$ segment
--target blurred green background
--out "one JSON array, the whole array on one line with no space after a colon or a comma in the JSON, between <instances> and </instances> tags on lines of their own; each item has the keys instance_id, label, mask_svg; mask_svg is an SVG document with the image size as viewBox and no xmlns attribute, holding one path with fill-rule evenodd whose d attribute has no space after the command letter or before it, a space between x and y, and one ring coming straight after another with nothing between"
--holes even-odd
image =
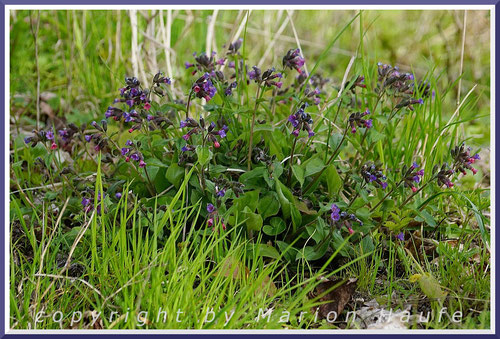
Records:
<instances>
[{"instance_id":1,"label":"blurred green background","mask_svg":"<svg viewBox=\"0 0 500 339\"><path fill-rule=\"evenodd\" d=\"M298 40L310 69L325 46L357 11L297 10L221 11L207 10L202 11L180 10L102 11L45 10L41 11L23 11L10 12L11 93L12 105L11 118L30 130L36 108L37 72L35 57L35 36L37 41L40 78L41 105L42 115L63 117L70 122L87 122L101 117L106 108L116 96L125 75L137 75L142 81L161 69L174 78L173 90L181 99L192 80L184 65L185 61L193 62L192 53L209 50L224 53L223 46L238 36L245 38L248 63L265 67L281 65L281 59L288 49L297 47ZM463 33L466 37L463 52L463 74L460 91L462 99L472 87L477 84L473 94L475 107L465 110L459 119L472 119L467 124L467 135L483 146L489 145L490 47L490 16L488 11L460 11L384 10L380 11L363 11L361 20L357 20L341 37L319 69L322 75L330 78L329 90L335 91L335 86L339 86L351 57L364 57L374 64L379 61L399 66L403 71L414 71L418 79L431 75L438 79L437 87L441 93L447 92L442 113L450 116L455 111L461 65ZM362 73L360 63L355 62L352 72Z\"/></svg>"}]
</instances>

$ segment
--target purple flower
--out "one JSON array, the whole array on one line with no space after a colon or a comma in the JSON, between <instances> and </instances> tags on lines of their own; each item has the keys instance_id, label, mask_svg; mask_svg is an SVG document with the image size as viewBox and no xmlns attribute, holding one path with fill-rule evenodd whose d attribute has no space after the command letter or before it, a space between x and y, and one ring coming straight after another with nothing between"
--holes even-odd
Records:
<instances>
[{"instance_id":1,"label":"purple flower","mask_svg":"<svg viewBox=\"0 0 500 339\"><path fill-rule=\"evenodd\" d=\"M253 70L249 72L248 75L250 80L254 80L255 79L257 75L255 70Z\"/></svg>"},{"instance_id":2,"label":"purple flower","mask_svg":"<svg viewBox=\"0 0 500 339\"><path fill-rule=\"evenodd\" d=\"M296 129L291 133L296 137L298 137L300 131L297 129Z\"/></svg>"},{"instance_id":3,"label":"purple flower","mask_svg":"<svg viewBox=\"0 0 500 339\"><path fill-rule=\"evenodd\" d=\"M339 213L340 211L339 207L335 204L332 204L331 209L331 211L335 213Z\"/></svg>"},{"instance_id":4,"label":"purple flower","mask_svg":"<svg viewBox=\"0 0 500 339\"><path fill-rule=\"evenodd\" d=\"M313 137L315 134L315 132L311 130L309 130L308 133L309 138Z\"/></svg>"},{"instance_id":5,"label":"purple flower","mask_svg":"<svg viewBox=\"0 0 500 339\"><path fill-rule=\"evenodd\" d=\"M289 116L288 121L294 126L292 127L297 127L299 123L299 122L296 117L295 114L293 114Z\"/></svg>"},{"instance_id":6,"label":"purple flower","mask_svg":"<svg viewBox=\"0 0 500 339\"><path fill-rule=\"evenodd\" d=\"M118 199L120 199L122 196L123 195L119 192L115 194L115 197Z\"/></svg>"},{"instance_id":7,"label":"purple flower","mask_svg":"<svg viewBox=\"0 0 500 339\"><path fill-rule=\"evenodd\" d=\"M377 176L376 176L372 174L369 176L369 182L372 182L377 180Z\"/></svg>"},{"instance_id":8,"label":"purple flower","mask_svg":"<svg viewBox=\"0 0 500 339\"><path fill-rule=\"evenodd\" d=\"M182 152L185 152L189 150L187 146L183 146L181 149Z\"/></svg>"},{"instance_id":9,"label":"purple flower","mask_svg":"<svg viewBox=\"0 0 500 339\"><path fill-rule=\"evenodd\" d=\"M147 95L144 93L142 93L140 97L140 100L145 101L147 99Z\"/></svg>"},{"instance_id":10,"label":"purple flower","mask_svg":"<svg viewBox=\"0 0 500 339\"><path fill-rule=\"evenodd\" d=\"M187 141L188 141L190 137L189 134L186 134L182 136L183 139Z\"/></svg>"},{"instance_id":11,"label":"purple flower","mask_svg":"<svg viewBox=\"0 0 500 339\"><path fill-rule=\"evenodd\" d=\"M418 176L423 176L424 174L424 170L422 169L420 170L416 173Z\"/></svg>"},{"instance_id":12,"label":"purple flower","mask_svg":"<svg viewBox=\"0 0 500 339\"><path fill-rule=\"evenodd\" d=\"M400 232L397 236L396 234L396 238L400 240L400 241L404 241L404 232Z\"/></svg>"},{"instance_id":13,"label":"purple flower","mask_svg":"<svg viewBox=\"0 0 500 339\"><path fill-rule=\"evenodd\" d=\"M188 62L185 62L184 66L185 64L185 69L188 69L194 66L194 64Z\"/></svg>"},{"instance_id":14,"label":"purple flower","mask_svg":"<svg viewBox=\"0 0 500 339\"><path fill-rule=\"evenodd\" d=\"M213 204L209 203L207 205L207 210L209 213L213 213L215 210L215 208Z\"/></svg>"},{"instance_id":15,"label":"purple flower","mask_svg":"<svg viewBox=\"0 0 500 339\"><path fill-rule=\"evenodd\" d=\"M32 141L32 137L25 137L24 140L25 143L27 144L31 142Z\"/></svg>"},{"instance_id":16,"label":"purple flower","mask_svg":"<svg viewBox=\"0 0 500 339\"><path fill-rule=\"evenodd\" d=\"M411 164L412 169L415 169L419 167L420 166L416 163L418 162L413 162L412 166Z\"/></svg>"},{"instance_id":17,"label":"purple flower","mask_svg":"<svg viewBox=\"0 0 500 339\"><path fill-rule=\"evenodd\" d=\"M139 167L144 168L146 165L146 163L142 160L140 160L139 165Z\"/></svg>"},{"instance_id":18,"label":"purple flower","mask_svg":"<svg viewBox=\"0 0 500 339\"><path fill-rule=\"evenodd\" d=\"M421 182L420 181L420 176L417 175L413 177L413 181L417 183Z\"/></svg>"},{"instance_id":19,"label":"purple flower","mask_svg":"<svg viewBox=\"0 0 500 339\"><path fill-rule=\"evenodd\" d=\"M418 98L418 103L421 104L425 103L424 102L422 98L420 98L419 100Z\"/></svg>"},{"instance_id":20,"label":"purple flower","mask_svg":"<svg viewBox=\"0 0 500 339\"><path fill-rule=\"evenodd\" d=\"M45 135L48 140L54 140L54 135L52 131L50 130L46 132L46 135Z\"/></svg>"},{"instance_id":21,"label":"purple flower","mask_svg":"<svg viewBox=\"0 0 500 339\"><path fill-rule=\"evenodd\" d=\"M86 198L82 198L82 199L81 203L83 207L84 207L90 204L90 199Z\"/></svg>"},{"instance_id":22,"label":"purple flower","mask_svg":"<svg viewBox=\"0 0 500 339\"><path fill-rule=\"evenodd\" d=\"M123 156L129 153L130 149L131 148L125 148L125 147L121 149L121 152L122 156Z\"/></svg>"},{"instance_id":23,"label":"purple flower","mask_svg":"<svg viewBox=\"0 0 500 339\"><path fill-rule=\"evenodd\" d=\"M472 157L476 160L480 160L480 155L478 154L476 154Z\"/></svg>"},{"instance_id":24,"label":"purple flower","mask_svg":"<svg viewBox=\"0 0 500 339\"><path fill-rule=\"evenodd\" d=\"M215 62L219 65L224 65L225 61L225 59L223 58L219 59Z\"/></svg>"},{"instance_id":25,"label":"purple flower","mask_svg":"<svg viewBox=\"0 0 500 339\"><path fill-rule=\"evenodd\" d=\"M371 128L373 127L372 123L372 119L367 119L369 120L365 120L365 127L367 128Z\"/></svg>"},{"instance_id":26,"label":"purple flower","mask_svg":"<svg viewBox=\"0 0 500 339\"><path fill-rule=\"evenodd\" d=\"M147 115L147 120L149 121L151 121L155 118L151 115Z\"/></svg>"},{"instance_id":27,"label":"purple flower","mask_svg":"<svg viewBox=\"0 0 500 339\"><path fill-rule=\"evenodd\" d=\"M137 161L141 160L140 159L140 157L138 153L135 153L131 155L132 160Z\"/></svg>"},{"instance_id":28,"label":"purple flower","mask_svg":"<svg viewBox=\"0 0 500 339\"><path fill-rule=\"evenodd\" d=\"M180 128L184 128L187 127L188 121L186 120L181 120L180 123Z\"/></svg>"},{"instance_id":29,"label":"purple flower","mask_svg":"<svg viewBox=\"0 0 500 339\"><path fill-rule=\"evenodd\" d=\"M383 190L384 188L384 191L387 187L389 185L385 182L381 182L381 186Z\"/></svg>"},{"instance_id":30,"label":"purple flower","mask_svg":"<svg viewBox=\"0 0 500 339\"><path fill-rule=\"evenodd\" d=\"M87 142L90 142L92 138L92 135L85 135L85 137L84 137Z\"/></svg>"},{"instance_id":31,"label":"purple flower","mask_svg":"<svg viewBox=\"0 0 500 339\"><path fill-rule=\"evenodd\" d=\"M124 119L125 122L129 122L133 121L133 117L129 113L125 112L123 115Z\"/></svg>"},{"instance_id":32,"label":"purple flower","mask_svg":"<svg viewBox=\"0 0 500 339\"><path fill-rule=\"evenodd\" d=\"M220 190L217 190L216 195L218 197L224 197L224 196L226 192L226 190L224 189Z\"/></svg>"},{"instance_id":33,"label":"purple flower","mask_svg":"<svg viewBox=\"0 0 500 339\"><path fill-rule=\"evenodd\" d=\"M234 61L230 61L232 62L229 62L228 66L229 68L233 68L234 70L235 66L235 62Z\"/></svg>"},{"instance_id":34,"label":"purple flower","mask_svg":"<svg viewBox=\"0 0 500 339\"><path fill-rule=\"evenodd\" d=\"M134 100L132 99L128 99L130 100L126 100L126 104L130 107L132 107L134 104Z\"/></svg>"},{"instance_id":35,"label":"purple flower","mask_svg":"<svg viewBox=\"0 0 500 339\"><path fill-rule=\"evenodd\" d=\"M127 140L125 144L128 146L132 146L133 144L134 143L130 140Z\"/></svg>"},{"instance_id":36,"label":"purple flower","mask_svg":"<svg viewBox=\"0 0 500 339\"><path fill-rule=\"evenodd\" d=\"M331 218L333 221L337 221L341 218L340 217L339 213L332 212L331 214Z\"/></svg>"},{"instance_id":37,"label":"purple flower","mask_svg":"<svg viewBox=\"0 0 500 339\"><path fill-rule=\"evenodd\" d=\"M226 133L224 129L222 129L218 131L218 133L220 137L220 138L224 138L226 137Z\"/></svg>"}]
</instances>

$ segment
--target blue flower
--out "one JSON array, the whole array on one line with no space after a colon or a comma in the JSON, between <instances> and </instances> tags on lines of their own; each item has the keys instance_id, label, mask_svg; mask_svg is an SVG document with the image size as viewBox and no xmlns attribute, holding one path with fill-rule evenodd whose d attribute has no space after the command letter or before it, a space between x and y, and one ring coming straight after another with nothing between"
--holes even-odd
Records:
<instances>
[{"instance_id":1,"label":"blue flower","mask_svg":"<svg viewBox=\"0 0 500 339\"><path fill-rule=\"evenodd\" d=\"M207 210L209 213L213 213L215 210L215 208L213 204L209 203L208 205L207 203Z\"/></svg>"}]
</instances>

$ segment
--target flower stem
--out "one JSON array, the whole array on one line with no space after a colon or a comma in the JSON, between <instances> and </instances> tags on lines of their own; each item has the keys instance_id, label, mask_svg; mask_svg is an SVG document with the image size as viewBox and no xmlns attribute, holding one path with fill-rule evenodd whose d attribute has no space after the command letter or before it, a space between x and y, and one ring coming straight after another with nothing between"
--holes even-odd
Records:
<instances>
[{"instance_id":1,"label":"flower stem","mask_svg":"<svg viewBox=\"0 0 500 339\"><path fill-rule=\"evenodd\" d=\"M259 102L263 92L263 90L261 94L261 85L259 84L256 95L255 107L253 112L251 126L250 131L249 146L247 162L247 168L249 172L251 169L251 161L253 146L253 132L255 124L256 114L258 108Z\"/></svg>"},{"instance_id":2,"label":"flower stem","mask_svg":"<svg viewBox=\"0 0 500 339\"><path fill-rule=\"evenodd\" d=\"M288 174L287 185L290 186L292 173L293 160L294 154L295 149L298 137L299 136L295 136L294 141L292 148L291 153L289 164L289 170Z\"/></svg>"}]
</instances>

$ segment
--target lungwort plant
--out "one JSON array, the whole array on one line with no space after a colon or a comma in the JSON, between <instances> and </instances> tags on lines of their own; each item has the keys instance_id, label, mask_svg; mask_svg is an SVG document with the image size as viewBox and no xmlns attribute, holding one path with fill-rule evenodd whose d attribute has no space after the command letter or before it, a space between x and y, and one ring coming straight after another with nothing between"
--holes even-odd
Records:
<instances>
[{"instance_id":1,"label":"lungwort plant","mask_svg":"<svg viewBox=\"0 0 500 339\"><path fill-rule=\"evenodd\" d=\"M36 162L36 174L41 182L50 182L56 172L78 198L81 206L73 212L82 218L91 213L113 213L125 193L137 201L137 208L146 222L151 222L155 208L178 210L190 205L201 204L200 217L193 216L186 223L186 228L210 229L214 232L242 231L251 241L260 241L267 256L293 262L300 259L318 260L328 256L350 235L349 245L342 251L343 255L354 255L353 249L359 241L367 248L373 247L372 237L404 237L405 228L414 220L436 228L438 219L450 217L448 212L440 209L432 202L442 193L461 194L461 177L476 174L475 162L480 160L478 152L448 136L432 137L442 152L423 157L422 143L430 140L405 144L409 132L414 135L431 124L429 111L436 109L439 98L426 75L407 73L387 64L363 65L364 74L356 74L344 83L335 83L317 71L308 75L305 69L306 61L298 48L283 53L282 63L260 69L239 53L244 43L241 39L230 44L223 55L196 53L185 62L187 82L168 78L160 71L146 84L133 77L125 77L122 88L116 89L116 98L102 115L102 120L86 126L69 125L58 130L51 128L35 131L24 140ZM95 193L92 173L99 154L102 164L102 192ZM85 157L87 161L73 163L81 168L72 168L55 155L62 148L72 156ZM170 204L188 172L194 171L186 186L186 200ZM172 86L182 87L183 97L173 98ZM408 222L402 225L396 215L405 215ZM410 132L401 123L414 121ZM483 240L489 242L483 226Z\"/></svg>"}]
</instances>

